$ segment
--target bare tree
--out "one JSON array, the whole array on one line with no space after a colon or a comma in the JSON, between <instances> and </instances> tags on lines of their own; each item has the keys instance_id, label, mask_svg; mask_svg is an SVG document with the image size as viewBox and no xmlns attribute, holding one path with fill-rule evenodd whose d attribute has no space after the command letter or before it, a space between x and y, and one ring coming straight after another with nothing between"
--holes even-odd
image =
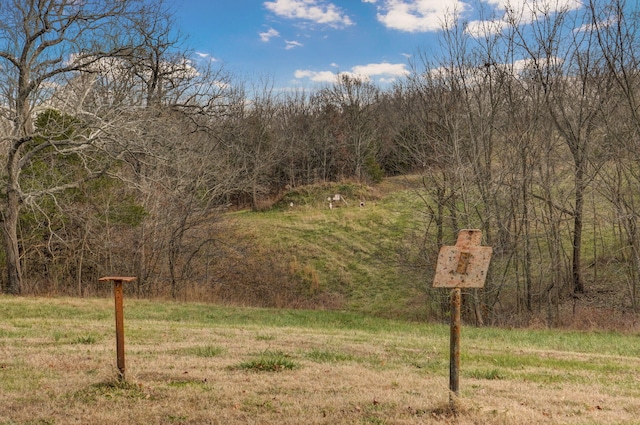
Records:
<instances>
[{"instance_id":1,"label":"bare tree","mask_svg":"<svg viewBox=\"0 0 640 425\"><path fill-rule=\"evenodd\" d=\"M30 192L25 191L21 183L21 173L35 157L44 153L66 155L73 153L83 154L96 147L110 143L117 138L113 128L122 116L114 106L99 110L84 110L81 104L74 105L74 113L82 123L81 129L71 139L60 134L55 137L37 134L33 124L34 114L53 100L52 95L78 74L89 70L101 60L131 54L133 39L128 32L138 15L140 3L130 0L88 0L80 2L72 0L11 0L0 3L0 86L7 101L2 107L1 116L12 128L2 139L6 177L2 212L2 228L7 267L6 292L20 293L22 276L17 229L18 217L21 206L45 194L54 194L100 174L104 168L101 164L86 162L86 172L73 180ZM41 143L33 143L37 137L42 137ZM92 167L99 164L98 170Z\"/></svg>"},{"instance_id":2,"label":"bare tree","mask_svg":"<svg viewBox=\"0 0 640 425\"><path fill-rule=\"evenodd\" d=\"M549 3L533 1L524 5L525 14L536 16L528 31L520 30L521 15L512 11L509 15L510 22L515 30L516 42L525 58L537 84L543 87L548 116L558 136L564 141L573 162L574 204L572 210L573 223L572 260L572 292L581 293L586 290L582 274L582 240L584 221L584 198L587 187L599 166L593 153L598 144L598 134L600 112L608 98L607 92L610 86L609 74L604 71L605 65L601 56L595 51L596 41L595 33L587 28L591 17L585 13L573 14L567 9L556 9Z\"/></svg>"},{"instance_id":3,"label":"bare tree","mask_svg":"<svg viewBox=\"0 0 640 425\"><path fill-rule=\"evenodd\" d=\"M376 164L378 151L377 110L377 103L379 99L379 91L377 87L369 82L347 74L340 74L336 83L322 91L323 98L327 105L333 106L338 114L339 120L335 129L338 146L342 149L340 160L344 162L347 168L343 170L344 176L352 175L359 181L363 181L367 174L366 169L367 161L372 161L372 164Z\"/></svg>"},{"instance_id":4,"label":"bare tree","mask_svg":"<svg viewBox=\"0 0 640 425\"><path fill-rule=\"evenodd\" d=\"M229 157L238 175L233 191L236 203L249 205L254 210L258 210L264 198L277 191L282 186L279 178L275 176L279 165L284 157L283 152L283 138L277 136L277 117L281 106L271 82L266 80L253 84L249 90L242 84L233 89L233 107L229 108L223 124L224 144L230 153Z\"/></svg>"},{"instance_id":5,"label":"bare tree","mask_svg":"<svg viewBox=\"0 0 640 425\"><path fill-rule=\"evenodd\" d=\"M607 164L600 173L599 189L610 202L613 207L614 222L621 228L620 234L621 244L627 251L630 265L627 269L628 292L633 311L638 311L638 288L640 280L640 226L637 202L637 188L640 183L640 171L638 167L638 142L640 134L640 79L638 73L640 62L638 51L640 47L640 24L637 13L629 14L629 4L624 0L605 2L590 0L587 7L591 17L589 28L596 36L598 49L606 64L606 71L611 76L614 88L611 94L617 101L603 113L606 129L605 147Z\"/></svg>"}]
</instances>

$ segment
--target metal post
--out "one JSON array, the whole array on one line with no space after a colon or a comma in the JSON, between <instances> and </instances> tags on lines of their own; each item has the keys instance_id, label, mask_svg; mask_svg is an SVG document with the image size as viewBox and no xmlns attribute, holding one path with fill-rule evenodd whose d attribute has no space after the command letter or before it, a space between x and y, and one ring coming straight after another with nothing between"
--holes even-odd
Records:
<instances>
[{"instance_id":1,"label":"metal post","mask_svg":"<svg viewBox=\"0 0 640 425\"><path fill-rule=\"evenodd\" d=\"M461 288L453 288L451 295L451 318L450 341L450 403L454 404L455 398L459 396L459 381L460 359L460 344L461 322Z\"/></svg>"},{"instance_id":2,"label":"metal post","mask_svg":"<svg viewBox=\"0 0 640 425\"><path fill-rule=\"evenodd\" d=\"M121 382L125 380L125 360L124 337L124 325L123 302L123 282L130 282L135 280L135 277L104 277L99 279L99 281L114 281L114 287L115 310L116 332L116 346L117 358L118 378Z\"/></svg>"},{"instance_id":3,"label":"metal post","mask_svg":"<svg viewBox=\"0 0 640 425\"><path fill-rule=\"evenodd\" d=\"M118 376L119 380L124 381L125 379L125 362L124 339L124 327L123 304L123 287L122 280L114 280L115 315L116 327L116 337L117 359Z\"/></svg>"}]
</instances>

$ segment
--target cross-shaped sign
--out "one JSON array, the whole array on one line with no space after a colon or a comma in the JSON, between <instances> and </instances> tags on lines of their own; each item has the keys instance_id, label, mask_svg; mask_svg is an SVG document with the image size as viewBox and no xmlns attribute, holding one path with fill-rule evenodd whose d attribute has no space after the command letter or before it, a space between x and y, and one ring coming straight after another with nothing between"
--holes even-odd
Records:
<instances>
[{"instance_id":1,"label":"cross-shaped sign","mask_svg":"<svg viewBox=\"0 0 640 425\"><path fill-rule=\"evenodd\" d=\"M467 229L459 232L456 246L443 246L439 254L433 286L437 287L452 288L451 301L450 367L450 405L455 408L455 399L459 394L460 346L461 314L461 288L482 288L485 282L492 252L492 247L480 246L483 232L475 229L471 230Z\"/></svg>"},{"instance_id":2,"label":"cross-shaped sign","mask_svg":"<svg viewBox=\"0 0 640 425\"><path fill-rule=\"evenodd\" d=\"M433 287L454 288L480 288L484 286L491 257L492 251L492 247L480 246L482 235L481 230L460 230L455 246L443 246L439 253Z\"/></svg>"}]
</instances>

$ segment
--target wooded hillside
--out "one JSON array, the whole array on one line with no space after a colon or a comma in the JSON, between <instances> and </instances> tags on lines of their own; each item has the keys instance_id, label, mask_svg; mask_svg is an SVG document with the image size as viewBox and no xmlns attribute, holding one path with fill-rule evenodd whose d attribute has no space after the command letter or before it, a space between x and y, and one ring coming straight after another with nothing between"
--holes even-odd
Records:
<instances>
[{"instance_id":1,"label":"wooded hillside","mask_svg":"<svg viewBox=\"0 0 640 425\"><path fill-rule=\"evenodd\" d=\"M362 249L357 261L380 264L380 275L404 295L391 301L402 304L424 299L430 305L425 314L437 317L439 296L428 288L439 246L453 243L460 228L479 228L495 251L486 289L467 294L468 314L479 323L504 323L506 318L540 316L550 325L559 323L562 304L589 305L596 294L610 302L597 308L637 313L640 272L639 198L640 176L640 58L639 9L623 0L591 0L578 10L556 11L535 0L507 14L502 31L456 24L444 27L441 55L418 54L408 77L385 89L352 74L339 74L335 83L312 91L277 90L268 80L242 82L224 70L195 64L172 28L171 16L163 2L142 3L131 0L12 0L0 3L0 158L2 162L2 291L14 294L68 294L82 296L99 293L98 277L115 273L134 275L136 295L329 308L363 307L354 301L386 296L384 292L354 296L355 275L317 263L323 258L292 254L306 246L271 247L238 225L237 210L277 211L302 204L327 212L326 199L342 184L352 200L385 199L375 188L388 177L406 176L412 182L402 194L411 198L411 223L400 226L388 209L379 219L388 227L406 232L389 235L388 256ZM377 240L374 232L363 239Z\"/></svg>"}]
</instances>

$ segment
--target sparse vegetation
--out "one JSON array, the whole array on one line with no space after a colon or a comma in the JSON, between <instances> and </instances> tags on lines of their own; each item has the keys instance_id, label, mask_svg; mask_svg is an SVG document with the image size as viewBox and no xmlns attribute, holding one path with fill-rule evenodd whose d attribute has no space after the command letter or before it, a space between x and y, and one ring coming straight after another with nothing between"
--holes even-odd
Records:
<instances>
[{"instance_id":1,"label":"sparse vegetation","mask_svg":"<svg viewBox=\"0 0 640 425\"><path fill-rule=\"evenodd\" d=\"M184 355L188 355L200 357L215 357L222 354L225 350L221 347L217 346L193 346L195 347L190 347L179 350L178 349L176 354Z\"/></svg>"},{"instance_id":2,"label":"sparse vegetation","mask_svg":"<svg viewBox=\"0 0 640 425\"><path fill-rule=\"evenodd\" d=\"M376 423L485 425L524 424L561 425L597 423L635 424L640 413L640 351L636 334L541 330L476 328L465 324L462 333L461 395L453 411L448 401L448 326L388 320L349 312L263 309L125 300L127 381L117 381L112 299L19 298L0 296L0 353L0 425L42 423L69 424L78 421L103 424L130 423L208 423L243 424L252 419L266 425L287 423L330 424ZM93 344L77 344L77 338L88 335L100 335Z\"/></svg>"},{"instance_id":3,"label":"sparse vegetation","mask_svg":"<svg viewBox=\"0 0 640 425\"><path fill-rule=\"evenodd\" d=\"M316 362L321 363L330 363L343 362L350 361L356 359L351 355L346 353L335 351L326 350L320 349L315 349L305 353L305 357Z\"/></svg>"},{"instance_id":4,"label":"sparse vegetation","mask_svg":"<svg viewBox=\"0 0 640 425\"><path fill-rule=\"evenodd\" d=\"M297 365L291 358L291 356L281 351L266 350L256 355L252 359L231 367L231 369L244 370L262 372L276 372L295 369Z\"/></svg>"},{"instance_id":5,"label":"sparse vegetation","mask_svg":"<svg viewBox=\"0 0 640 425\"><path fill-rule=\"evenodd\" d=\"M74 343L79 344L84 344L89 345L94 344L96 343L98 338L96 336L92 335L88 335L86 336L81 336L77 337L74 339Z\"/></svg>"}]
</instances>

